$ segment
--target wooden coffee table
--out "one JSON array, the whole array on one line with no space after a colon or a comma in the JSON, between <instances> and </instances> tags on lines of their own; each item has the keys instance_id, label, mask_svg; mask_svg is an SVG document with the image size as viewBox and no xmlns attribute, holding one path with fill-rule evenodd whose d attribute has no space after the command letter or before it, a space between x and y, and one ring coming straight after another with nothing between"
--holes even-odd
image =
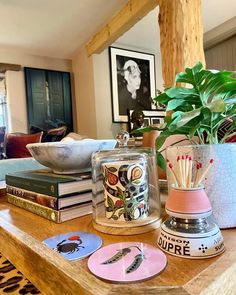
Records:
<instances>
[{"instance_id":1,"label":"wooden coffee table","mask_svg":"<svg viewBox=\"0 0 236 295\"><path fill-rule=\"evenodd\" d=\"M44 239L57 234L73 231L87 231L95 233L102 237L105 245L112 243L127 241L131 241L148 243L156 246L157 237L159 229L143 234L128 236L115 236L98 232L93 228L91 215L89 215L60 224L56 224L29 212L7 203L4 197L0 197L0 252L8 259L43 293L47 295L54 294L56 295L99 294L188 294L235 294L236 286L236 229L222 230L226 246L226 252L220 256L208 259L196 260L183 259L168 255L168 264L165 270L160 274L148 280L142 282L127 284L112 283L101 280L89 272L87 265L87 259L69 262L65 260L58 254L46 247L42 242Z\"/></svg>"}]
</instances>

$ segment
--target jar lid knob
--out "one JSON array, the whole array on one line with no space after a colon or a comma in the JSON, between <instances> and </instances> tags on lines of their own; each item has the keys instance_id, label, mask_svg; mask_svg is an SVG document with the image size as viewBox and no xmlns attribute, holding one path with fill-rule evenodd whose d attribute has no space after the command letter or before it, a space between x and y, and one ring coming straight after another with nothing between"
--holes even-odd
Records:
<instances>
[{"instance_id":1,"label":"jar lid knob","mask_svg":"<svg viewBox=\"0 0 236 295\"><path fill-rule=\"evenodd\" d=\"M128 132L124 130L123 130L117 134L116 139L118 143L118 146L121 147L126 147L128 143L130 137Z\"/></svg>"}]
</instances>

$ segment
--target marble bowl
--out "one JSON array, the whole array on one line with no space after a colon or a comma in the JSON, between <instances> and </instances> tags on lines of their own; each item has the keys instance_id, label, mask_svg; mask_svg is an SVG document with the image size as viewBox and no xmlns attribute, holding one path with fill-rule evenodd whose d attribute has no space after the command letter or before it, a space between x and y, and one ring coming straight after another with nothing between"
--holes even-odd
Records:
<instances>
[{"instance_id":1,"label":"marble bowl","mask_svg":"<svg viewBox=\"0 0 236 295\"><path fill-rule=\"evenodd\" d=\"M51 142L47 143L37 143L27 144L27 148L31 154L33 158L43 165L53 170L54 173L61 174L69 174L87 171L91 170L91 157L92 153L100 150L104 150L113 149L116 144L116 140L102 140L84 139L77 141Z\"/></svg>"}]
</instances>

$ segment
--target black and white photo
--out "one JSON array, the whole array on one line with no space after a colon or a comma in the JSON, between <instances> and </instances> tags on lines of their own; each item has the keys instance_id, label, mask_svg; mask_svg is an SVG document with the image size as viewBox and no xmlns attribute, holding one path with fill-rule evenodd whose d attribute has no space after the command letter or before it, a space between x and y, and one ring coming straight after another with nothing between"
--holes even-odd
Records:
<instances>
[{"instance_id":1,"label":"black and white photo","mask_svg":"<svg viewBox=\"0 0 236 295\"><path fill-rule=\"evenodd\" d=\"M112 98L113 122L128 122L127 109L140 110L147 110L155 108L155 105L152 100L155 96L155 64L154 55L152 54L143 53L129 50L112 47L110 47L110 58L112 89Z\"/></svg>"}]
</instances>

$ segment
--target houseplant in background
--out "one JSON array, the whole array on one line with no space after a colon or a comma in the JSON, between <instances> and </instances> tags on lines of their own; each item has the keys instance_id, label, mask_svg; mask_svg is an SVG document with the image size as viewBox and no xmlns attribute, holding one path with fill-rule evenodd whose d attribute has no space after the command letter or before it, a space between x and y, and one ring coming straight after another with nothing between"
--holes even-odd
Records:
<instances>
[{"instance_id":1,"label":"houseplant in background","mask_svg":"<svg viewBox=\"0 0 236 295\"><path fill-rule=\"evenodd\" d=\"M172 136L178 134L185 135L193 145L189 146L178 146L174 143L173 147L168 148L167 157L176 157L177 154L185 154L192 153L194 158L203 163L211 158L215 161L214 166L211 170L205 183L206 190L213 207L213 212L221 228L233 226L236 226L236 198L233 197L236 190L236 144L223 144L231 139L236 128L236 79L233 72L227 71L213 71L204 69L201 63L197 63L193 68L186 68L184 72L177 74L174 86L167 89L161 94L153 99L160 103L166 105L167 111L172 113L165 118L165 123L159 128L150 127L142 129L145 132L155 129L159 130L160 134L156 141L156 145L158 165L163 168L165 167L165 161L163 155L166 140ZM184 86L178 86L178 83L185 83ZM199 142L195 140L197 138Z\"/></svg>"}]
</instances>

